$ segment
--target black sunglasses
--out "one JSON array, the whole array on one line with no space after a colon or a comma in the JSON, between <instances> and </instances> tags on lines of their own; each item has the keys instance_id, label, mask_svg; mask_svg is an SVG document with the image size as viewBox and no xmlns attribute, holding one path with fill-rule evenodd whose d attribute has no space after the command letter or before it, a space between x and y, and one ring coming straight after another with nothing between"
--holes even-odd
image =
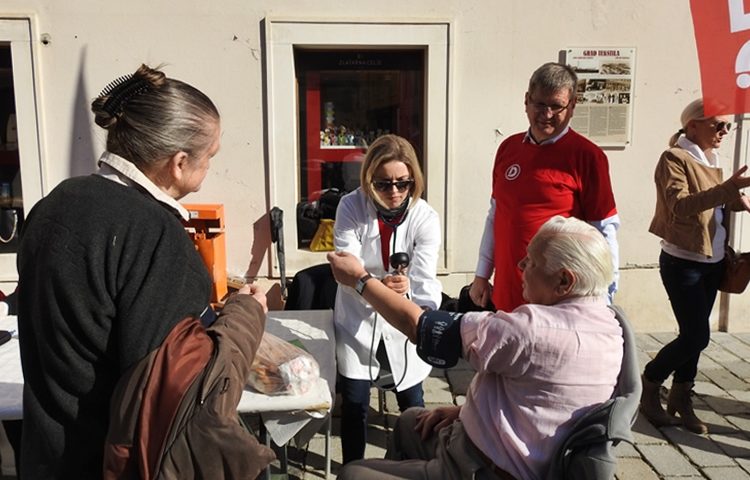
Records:
<instances>
[{"instance_id":1,"label":"black sunglasses","mask_svg":"<svg viewBox=\"0 0 750 480\"><path fill-rule=\"evenodd\" d=\"M389 180L376 180L372 182L373 187L378 191L382 192L386 192L391 191L394 185L399 192L403 192L410 188L414 183L414 179L408 179L406 180L391 181Z\"/></svg>"},{"instance_id":2,"label":"black sunglasses","mask_svg":"<svg viewBox=\"0 0 750 480\"><path fill-rule=\"evenodd\" d=\"M725 122L721 121L723 122L717 122L715 125L716 132L720 132L726 128L727 131L731 131L732 127L732 123L730 122Z\"/></svg>"}]
</instances>

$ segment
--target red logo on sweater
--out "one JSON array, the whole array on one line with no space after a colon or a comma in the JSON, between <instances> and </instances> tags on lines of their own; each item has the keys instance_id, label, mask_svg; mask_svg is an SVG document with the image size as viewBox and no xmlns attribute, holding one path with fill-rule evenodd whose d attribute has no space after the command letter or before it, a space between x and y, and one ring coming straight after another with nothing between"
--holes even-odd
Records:
<instances>
[{"instance_id":1,"label":"red logo on sweater","mask_svg":"<svg viewBox=\"0 0 750 480\"><path fill-rule=\"evenodd\" d=\"M521 170L519 165L518 164L514 164L509 166L506 170L505 175L506 180L515 180L519 175Z\"/></svg>"}]
</instances>

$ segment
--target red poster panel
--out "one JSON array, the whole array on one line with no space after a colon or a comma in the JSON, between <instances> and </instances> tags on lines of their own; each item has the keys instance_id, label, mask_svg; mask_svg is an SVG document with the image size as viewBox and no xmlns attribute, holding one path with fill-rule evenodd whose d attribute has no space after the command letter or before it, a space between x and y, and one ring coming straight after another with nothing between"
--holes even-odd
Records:
<instances>
[{"instance_id":1,"label":"red poster panel","mask_svg":"<svg viewBox=\"0 0 750 480\"><path fill-rule=\"evenodd\" d=\"M700 66L703 96L706 116L750 113L750 0L692 0L690 2Z\"/></svg>"}]
</instances>

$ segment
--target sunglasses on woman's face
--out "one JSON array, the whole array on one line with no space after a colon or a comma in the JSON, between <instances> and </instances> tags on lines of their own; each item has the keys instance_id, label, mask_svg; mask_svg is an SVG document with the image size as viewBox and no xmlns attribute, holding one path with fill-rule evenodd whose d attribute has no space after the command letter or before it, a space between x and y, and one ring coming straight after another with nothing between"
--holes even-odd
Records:
<instances>
[{"instance_id":1,"label":"sunglasses on woman's face","mask_svg":"<svg viewBox=\"0 0 750 480\"><path fill-rule=\"evenodd\" d=\"M731 132L733 124L731 122L719 121L714 121L710 119L703 120L707 122L709 126L714 127L717 133L725 130L725 128L727 132Z\"/></svg>"},{"instance_id":2,"label":"sunglasses on woman's face","mask_svg":"<svg viewBox=\"0 0 750 480\"><path fill-rule=\"evenodd\" d=\"M731 131L732 127L732 123L730 122L726 122L722 121L720 122L716 122L715 124L715 128L717 132L720 132L726 129L726 131Z\"/></svg>"},{"instance_id":3,"label":"sunglasses on woman's face","mask_svg":"<svg viewBox=\"0 0 750 480\"><path fill-rule=\"evenodd\" d=\"M373 187L380 192L387 192L391 191L394 186L399 192L403 192L410 188L414 183L414 179L408 179L406 180L391 181L389 180L376 180L372 182Z\"/></svg>"}]
</instances>

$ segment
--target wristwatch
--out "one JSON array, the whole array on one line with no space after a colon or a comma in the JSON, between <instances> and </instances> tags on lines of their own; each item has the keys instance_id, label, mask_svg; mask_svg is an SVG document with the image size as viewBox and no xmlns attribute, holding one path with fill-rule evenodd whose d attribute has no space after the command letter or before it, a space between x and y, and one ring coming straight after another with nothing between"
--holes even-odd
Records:
<instances>
[{"instance_id":1,"label":"wristwatch","mask_svg":"<svg viewBox=\"0 0 750 480\"><path fill-rule=\"evenodd\" d=\"M361 295L363 294L366 284L367 281L373 278L371 274L367 273L365 275L358 279L358 280L355 286L355 290Z\"/></svg>"}]
</instances>

